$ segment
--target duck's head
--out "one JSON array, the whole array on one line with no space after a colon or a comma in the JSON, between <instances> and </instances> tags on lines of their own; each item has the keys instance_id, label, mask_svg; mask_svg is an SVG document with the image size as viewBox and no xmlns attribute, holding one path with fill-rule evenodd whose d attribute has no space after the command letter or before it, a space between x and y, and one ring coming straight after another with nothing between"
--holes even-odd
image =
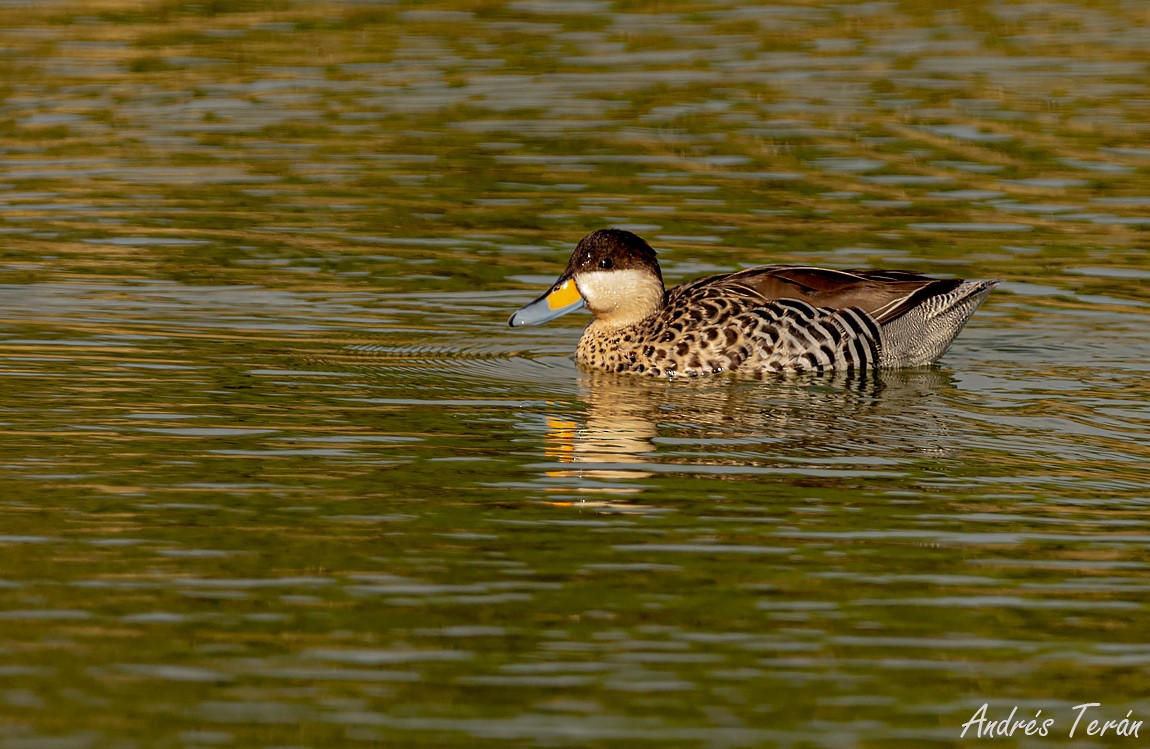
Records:
<instances>
[{"instance_id":1,"label":"duck's head","mask_svg":"<svg viewBox=\"0 0 1150 749\"><path fill-rule=\"evenodd\" d=\"M612 327L622 327L633 324L653 314L663 306L664 286L655 252L642 238L626 230L606 229L594 231L579 242L564 272L546 293L513 314L508 322L511 327L540 324L585 306L592 312L597 321Z\"/></svg>"}]
</instances>

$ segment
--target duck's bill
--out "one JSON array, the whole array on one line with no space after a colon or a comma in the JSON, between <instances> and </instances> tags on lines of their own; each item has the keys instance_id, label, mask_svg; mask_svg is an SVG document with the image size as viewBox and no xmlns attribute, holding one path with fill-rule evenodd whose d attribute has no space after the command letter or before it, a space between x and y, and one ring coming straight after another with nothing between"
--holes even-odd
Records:
<instances>
[{"instance_id":1,"label":"duck's bill","mask_svg":"<svg viewBox=\"0 0 1150 749\"><path fill-rule=\"evenodd\" d=\"M559 280L547 293L515 312L509 320L509 326L514 327L542 324L583 307L584 303L573 280L568 276Z\"/></svg>"}]
</instances>

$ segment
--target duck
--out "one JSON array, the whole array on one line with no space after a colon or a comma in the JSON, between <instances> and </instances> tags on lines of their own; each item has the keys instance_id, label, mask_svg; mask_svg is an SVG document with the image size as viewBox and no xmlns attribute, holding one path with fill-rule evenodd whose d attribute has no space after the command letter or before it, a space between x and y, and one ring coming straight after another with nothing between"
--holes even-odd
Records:
<instances>
[{"instance_id":1,"label":"duck","mask_svg":"<svg viewBox=\"0 0 1150 749\"><path fill-rule=\"evenodd\" d=\"M578 342L575 357L579 364L593 369L668 378L707 376L726 372L761 376L769 373L915 367L931 364L944 354L963 327L1000 281L935 278L904 270L840 270L800 265L766 265L700 278L666 290L654 248L633 232L611 228L593 231L578 242L564 272L544 294L516 311L508 320L511 327L541 324L585 307L593 316Z\"/></svg>"}]
</instances>

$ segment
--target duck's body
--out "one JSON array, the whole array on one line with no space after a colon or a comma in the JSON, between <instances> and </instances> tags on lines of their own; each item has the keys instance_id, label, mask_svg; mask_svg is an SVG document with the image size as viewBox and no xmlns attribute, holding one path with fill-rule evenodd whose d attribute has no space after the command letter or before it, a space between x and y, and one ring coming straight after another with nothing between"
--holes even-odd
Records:
<instances>
[{"instance_id":1,"label":"duck's body","mask_svg":"<svg viewBox=\"0 0 1150 749\"><path fill-rule=\"evenodd\" d=\"M577 360L585 365L610 371L662 376L695 376L728 371L759 375L767 372L917 366L931 363L941 355L997 282L935 279L902 271L842 271L800 266L770 265L699 279L665 291L654 252L639 236L620 230L600 230L581 240L564 274L547 294L521 310L509 320L512 326L544 322L586 304L595 316L578 343Z\"/></svg>"}]
</instances>

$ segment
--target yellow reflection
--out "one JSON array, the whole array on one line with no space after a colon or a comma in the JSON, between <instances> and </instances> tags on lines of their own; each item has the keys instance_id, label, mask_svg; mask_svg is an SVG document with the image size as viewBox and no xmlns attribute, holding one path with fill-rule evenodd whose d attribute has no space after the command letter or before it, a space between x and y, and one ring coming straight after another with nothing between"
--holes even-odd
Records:
<instances>
[{"instance_id":1,"label":"yellow reflection","mask_svg":"<svg viewBox=\"0 0 1150 749\"><path fill-rule=\"evenodd\" d=\"M576 435L578 423L549 416L546 421L547 427L547 437L545 443L544 453L546 457L562 462L574 462L574 458Z\"/></svg>"}]
</instances>

